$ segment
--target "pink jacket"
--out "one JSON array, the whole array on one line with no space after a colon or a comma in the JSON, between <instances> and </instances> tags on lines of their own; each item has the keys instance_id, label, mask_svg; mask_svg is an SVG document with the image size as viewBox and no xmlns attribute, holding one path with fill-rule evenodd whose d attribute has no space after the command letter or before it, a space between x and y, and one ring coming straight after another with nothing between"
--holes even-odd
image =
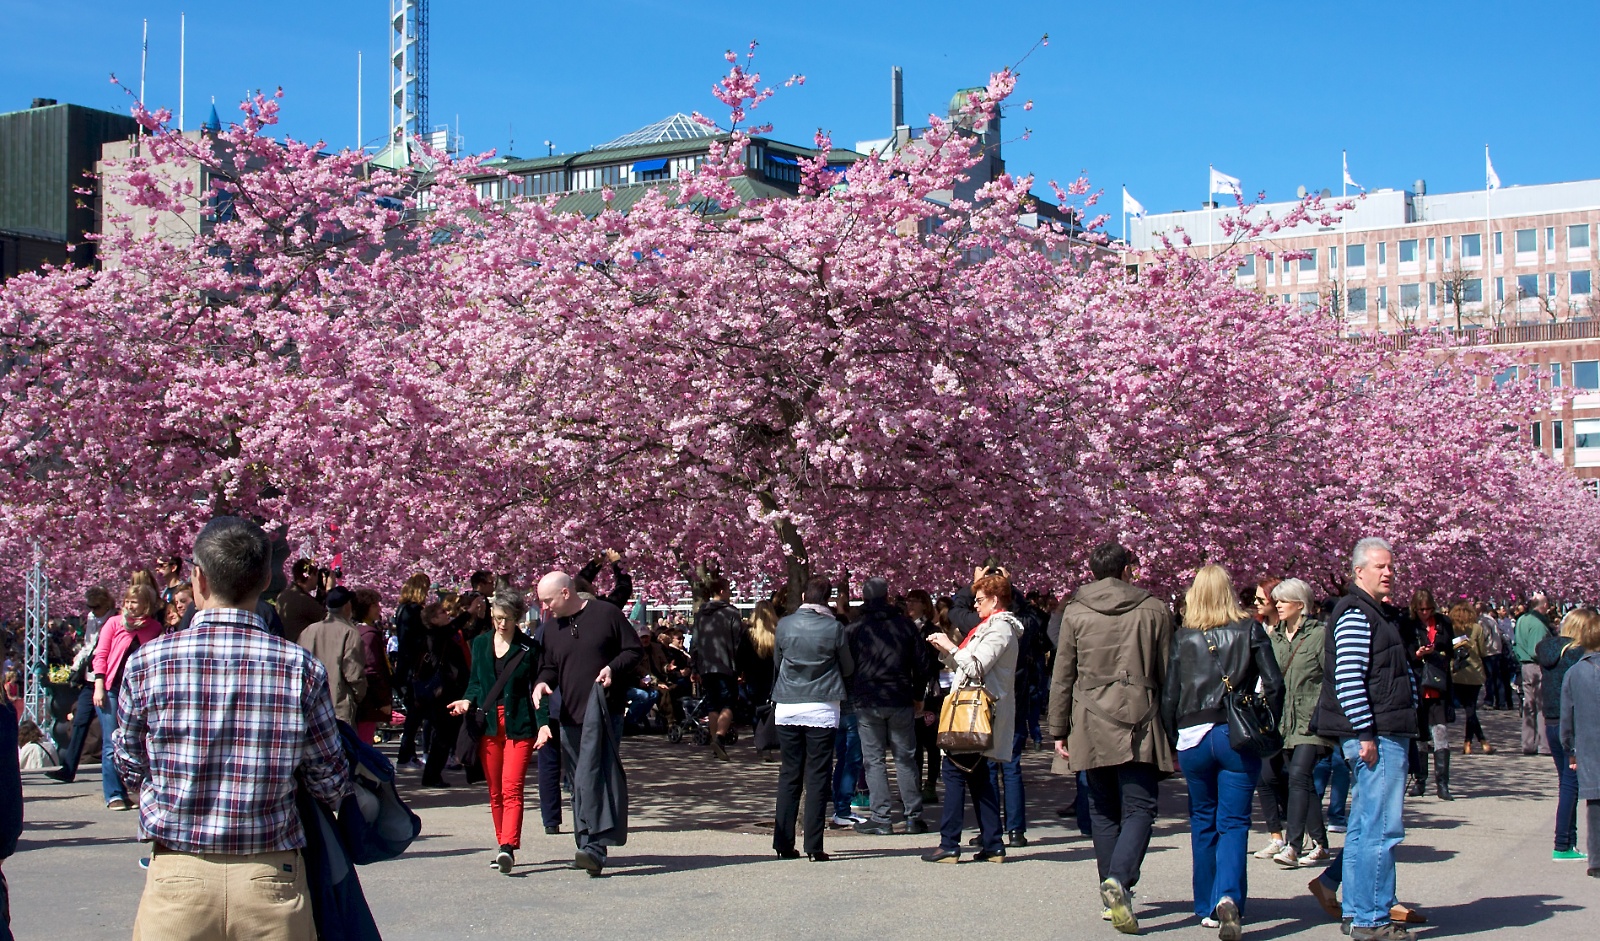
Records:
<instances>
[{"instance_id":1,"label":"pink jacket","mask_svg":"<svg viewBox=\"0 0 1600 941\"><path fill-rule=\"evenodd\" d=\"M159 621L152 617L145 617L142 623L130 630L125 624L123 615L119 613L108 620L100 632L91 666L96 676L104 678L106 690L114 690L124 665L136 638L140 645L150 642L162 634L164 628Z\"/></svg>"}]
</instances>

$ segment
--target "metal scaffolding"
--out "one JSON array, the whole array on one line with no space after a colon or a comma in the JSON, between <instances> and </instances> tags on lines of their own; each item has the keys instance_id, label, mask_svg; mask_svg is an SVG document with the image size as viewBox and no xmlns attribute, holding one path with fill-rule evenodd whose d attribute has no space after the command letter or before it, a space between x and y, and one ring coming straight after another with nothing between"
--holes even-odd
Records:
<instances>
[{"instance_id":1,"label":"metal scaffolding","mask_svg":"<svg viewBox=\"0 0 1600 941\"><path fill-rule=\"evenodd\" d=\"M49 580L45 572L40 548L34 544L34 563L26 578L25 589L24 641L22 668L19 672L23 695L25 716L33 718L40 728L47 730L51 727L50 713L51 699L47 683L48 671L48 610Z\"/></svg>"}]
</instances>

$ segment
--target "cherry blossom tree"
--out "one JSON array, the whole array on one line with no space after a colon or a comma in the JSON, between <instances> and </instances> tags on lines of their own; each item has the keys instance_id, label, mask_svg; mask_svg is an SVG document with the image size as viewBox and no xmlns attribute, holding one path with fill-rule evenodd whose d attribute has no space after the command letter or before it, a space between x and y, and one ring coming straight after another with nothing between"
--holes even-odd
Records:
<instances>
[{"instance_id":1,"label":"cherry blossom tree","mask_svg":"<svg viewBox=\"0 0 1600 941\"><path fill-rule=\"evenodd\" d=\"M215 512L256 514L308 552L343 551L350 578L389 589L416 567L449 577L484 565L522 577L616 546L656 597L695 566L714 566L744 585L846 571L943 588L988 557L1005 561L1028 586L1076 584L1090 546L1114 536L1137 550L1146 583L1174 592L1201 563L1223 562L1241 579L1272 572L1332 583L1357 537L1380 533L1395 542L1405 583L1476 595L1540 588L1592 593L1600 507L1560 465L1533 453L1519 433L1550 392L1491 380L1508 360L1484 348L1344 339L1325 312L1286 306L1235 284L1236 253L1205 260L1174 244L1131 277L1091 216L1097 198L1083 179L1052 189L1084 225L1032 225L1032 178L999 176L966 200L949 198L977 158L967 127L1006 107L1018 76L1001 70L953 121L934 118L917 147L855 161L843 182L828 167L832 141L819 133L797 198L743 202L732 184L759 129L739 126L771 94L746 55L712 89L735 127L693 175L591 218L556 211L554 198L486 202L467 181L487 165L438 155L405 174L372 169L361 155L272 137L277 98L246 101L239 124L213 137L182 138L148 113L146 147L106 179L141 215L108 225L101 272L58 268L0 286L0 434L5 441L0 543L16 554L37 539L63 587L124 577L133 564L180 547ZM156 221L190 217L198 206L205 221L191 238L172 239Z\"/></svg>"}]
</instances>

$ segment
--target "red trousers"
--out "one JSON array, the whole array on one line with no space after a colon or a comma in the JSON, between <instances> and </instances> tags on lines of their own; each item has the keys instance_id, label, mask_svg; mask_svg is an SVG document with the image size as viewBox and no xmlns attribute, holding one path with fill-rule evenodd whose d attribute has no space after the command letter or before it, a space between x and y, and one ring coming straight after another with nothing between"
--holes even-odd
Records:
<instances>
[{"instance_id":1,"label":"red trousers","mask_svg":"<svg viewBox=\"0 0 1600 941\"><path fill-rule=\"evenodd\" d=\"M511 739L500 733L504 731L504 706L497 708L494 734L486 734L482 740L482 762L489 789L491 812L498 844L520 849L524 807L524 787L526 770L533 751L534 739Z\"/></svg>"}]
</instances>

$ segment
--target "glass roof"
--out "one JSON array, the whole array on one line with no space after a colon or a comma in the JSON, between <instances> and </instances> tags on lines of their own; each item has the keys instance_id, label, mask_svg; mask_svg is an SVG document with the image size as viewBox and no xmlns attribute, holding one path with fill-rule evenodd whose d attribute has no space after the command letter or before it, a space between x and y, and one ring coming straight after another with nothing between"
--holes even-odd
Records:
<instances>
[{"instance_id":1,"label":"glass roof","mask_svg":"<svg viewBox=\"0 0 1600 941\"><path fill-rule=\"evenodd\" d=\"M678 113L597 146L594 150L604 150L715 136L721 133L719 129L699 124L687 114Z\"/></svg>"}]
</instances>

